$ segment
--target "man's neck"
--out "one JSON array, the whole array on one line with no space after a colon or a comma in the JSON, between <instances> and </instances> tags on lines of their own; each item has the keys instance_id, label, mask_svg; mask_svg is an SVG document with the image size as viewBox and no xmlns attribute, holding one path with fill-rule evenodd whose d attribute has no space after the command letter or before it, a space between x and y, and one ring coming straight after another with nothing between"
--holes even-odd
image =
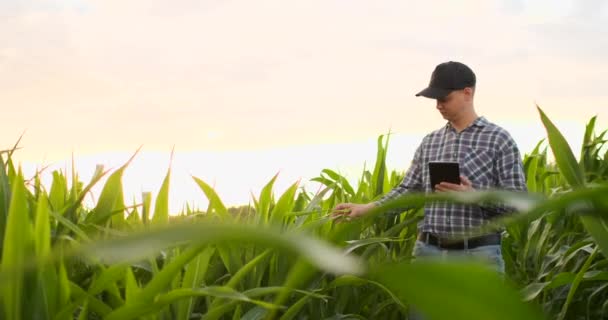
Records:
<instances>
[{"instance_id":1,"label":"man's neck","mask_svg":"<svg viewBox=\"0 0 608 320\"><path fill-rule=\"evenodd\" d=\"M462 131L471 125L478 117L478 116L475 111L466 114L462 117L453 121L449 121L452 126L458 133Z\"/></svg>"}]
</instances>

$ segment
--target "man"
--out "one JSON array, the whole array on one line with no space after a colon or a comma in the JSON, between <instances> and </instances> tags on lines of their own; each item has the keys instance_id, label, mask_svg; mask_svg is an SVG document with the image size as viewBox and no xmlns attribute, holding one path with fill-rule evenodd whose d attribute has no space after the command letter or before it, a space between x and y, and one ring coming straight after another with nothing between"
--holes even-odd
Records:
<instances>
[{"instance_id":1,"label":"man","mask_svg":"<svg viewBox=\"0 0 608 320\"><path fill-rule=\"evenodd\" d=\"M438 65L433 71L429 86L415 95L436 100L436 108L448 122L445 126L427 135L417 149L411 165L401 183L379 200L368 204L341 203L335 207L335 215L341 214L352 218L364 215L374 207L408 192L442 192L453 191L462 192L487 189L498 189L516 191L526 191L526 185L520 153L515 142L506 130L477 115L474 106L476 76L470 68L462 63L450 61ZM453 203L432 203L425 206L425 216L419 227L419 233L414 250L414 255L418 257L426 256L449 257L477 256L491 263L497 271L504 273L504 262L502 258L500 246L501 237L499 233L473 237L467 237L475 228L484 224L493 218L508 213L509 208L498 205L468 205ZM431 187L428 164L434 161L458 162L460 169L460 184L443 182Z\"/></svg>"}]
</instances>

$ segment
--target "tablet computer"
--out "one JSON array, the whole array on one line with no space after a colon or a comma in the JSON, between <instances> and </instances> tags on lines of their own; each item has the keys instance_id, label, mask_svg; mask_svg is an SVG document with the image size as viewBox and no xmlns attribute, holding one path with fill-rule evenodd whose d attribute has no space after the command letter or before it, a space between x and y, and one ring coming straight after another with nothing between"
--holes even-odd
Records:
<instances>
[{"instance_id":1,"label":"tablet computer","mask_svg":"<svg viewBox=\"0 0 608 320\"><path fill-rule=\"evenodd\" d=\"M430 176L431 187L434 191L436 185L442 182L447 182L457 184L461 184L460 177L460 171L458 162L429 162L428 164Z\"/></svg>"}]
</instances>

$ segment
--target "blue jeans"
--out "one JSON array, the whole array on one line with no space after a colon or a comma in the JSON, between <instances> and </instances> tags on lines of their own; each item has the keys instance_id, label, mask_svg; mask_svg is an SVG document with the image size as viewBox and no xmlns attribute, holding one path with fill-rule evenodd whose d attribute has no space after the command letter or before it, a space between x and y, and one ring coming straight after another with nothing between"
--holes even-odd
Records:
<instances>
[{"instance_id":1,"label":"blue jeans","mask_svg":"<svg viewBox=\"0 0 608 320\"><path fill-rule=\"evenodd\" d=\"M480 246L475 248L463 250L444 250L416 239L416 241L413 253L415 260L438 259L442 261L472 260L476 260L487 263L492 268L500 274L504 274L505 270L501 247L500 245L494 245Z\"/></svg>"},{"instance_id":2,"label":"blue jeans","mask_svg":"<svg viewBox=\"0 0 608 320\"><path fill-rule=\"evenodd\" d=\"M504 275L505 269L504 262L500 245L494 245L480 246L475 248L462 250L445 250L418 240L416 240L415 246L413 252L414 257L414 262L422 260L456 261L471 260L475 260L487 263L487 265L499 273ZM411 308L410 309L409 319L414 320L422 320L425 318Z\"/></svg>"}]
</instances>

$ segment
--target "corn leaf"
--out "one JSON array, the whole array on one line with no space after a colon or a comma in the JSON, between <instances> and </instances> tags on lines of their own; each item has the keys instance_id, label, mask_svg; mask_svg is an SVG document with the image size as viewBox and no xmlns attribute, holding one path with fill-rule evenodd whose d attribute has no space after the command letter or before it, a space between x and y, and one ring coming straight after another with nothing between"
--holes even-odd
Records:
<instances>
[{"instance_id":1,"label":"corn leaf","mask_svg":"<svg viewBox=\"0 0 608 320\"><path fill-rule=\"evenodd\" d=\"M422 313L430 319L477 320L493 319L497 320L506 319L530 320L543 319L541 312L538 308L522 302L518 292L513 288L505 284L496 272L487 267L474 264L454 263L450 264L434 262L417 262L412 264L406 263L393 265L379 266L372 270L372 277L388 288L405 302L410 302ZM437 308L437 301L442 301L441 308Z\"/></svg>"}]
</instances>

